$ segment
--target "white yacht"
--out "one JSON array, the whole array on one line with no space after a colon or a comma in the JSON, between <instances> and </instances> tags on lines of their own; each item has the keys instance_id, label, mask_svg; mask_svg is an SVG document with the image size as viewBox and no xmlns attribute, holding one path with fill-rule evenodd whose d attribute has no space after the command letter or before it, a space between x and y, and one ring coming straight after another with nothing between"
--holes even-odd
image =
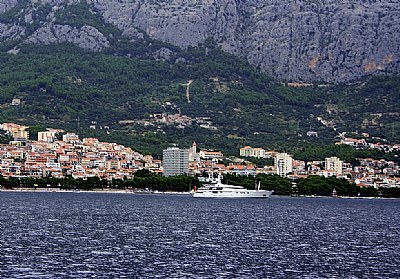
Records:
<instances>
[{"instance_id":1,"label":"white yacht","mask_svg":"<svg viewBox=\"0 0 400 279\"><path fill-rule=\"evenodd\" d=\"M260 182L255 190L248 190L241 186L232 185L226 184L222 184L220 176L217 180L210 184L206 184L198 189L194 190L193 197L199 198L198 197L210 198L208 197L225 198L267 198L274 192L272 191L264 190L260 190Z\"/></svg>"}]
</instances>

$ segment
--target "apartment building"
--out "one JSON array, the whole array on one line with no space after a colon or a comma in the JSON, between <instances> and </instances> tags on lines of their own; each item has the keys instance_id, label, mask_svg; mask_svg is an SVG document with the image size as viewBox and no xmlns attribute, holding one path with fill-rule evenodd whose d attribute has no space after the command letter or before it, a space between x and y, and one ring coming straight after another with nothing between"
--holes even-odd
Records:
<instances>
[{"instance_id":1,"label":"apartment building","mask_svg":"<svg viewBox=\"0 0 400 279\"><path fill-rule=\"evenodd\" d=\"M164 150L163 151L163 170L164 176L170 176L188 174L189 172L189 150L185 149L180 149L176 147L171 147Z\"/></svg>"},{"instance_id":2,"label":"apartment building","mask_svg":"<svg viewBox=\"0 0 400 279\"><path fill-rule=\"evenodd\" d=\"M343 161L336 157L330 157L325 159L325 169L327 172L333 174L331 175L342 176L343 174ZM330 174L329 176L331 176Z\"/></svg>"},{"instance_id":3,"label":"apartment building","mask_svg":"<svg viewBox=\"0 0 400 279\"><path fill-rule=\"evenodd\" d=\"M286 153L277 153L275 157L274 163L276 171L276 174L286 177L287 175L288 174L293 172L293 161L292 156Z\"/></svg>"}]
</instances>

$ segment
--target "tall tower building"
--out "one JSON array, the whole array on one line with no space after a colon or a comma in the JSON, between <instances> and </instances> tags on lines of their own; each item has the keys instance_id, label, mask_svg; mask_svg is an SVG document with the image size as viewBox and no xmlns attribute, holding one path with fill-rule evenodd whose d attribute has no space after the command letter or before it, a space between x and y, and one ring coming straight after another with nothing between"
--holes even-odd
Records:
<instances>
[{"instance_id":1,"label":"tall tower building","mask_svg":"<svg viewBox=\"0 0 400 279\"><path fill-rule=\"evenodd\" d=\"M196 142L193 142L192 146L189 150L189 162L198 161L200 161L200 156L197 152L197 146Z\"/></svg>"},{"instance_id":2,"label":"tall tower building","mask_svg":"<svg viewBox=\"0 0 400 279\"><path fill-rule=\"evenodd\" d=\"M176 147L172 147L164 150L163 151L163 162L164 176L170 176L188 174L189 170L189 150L185 149L180 149Z\"/></svg>"},{"instance_id":3,"label":"tall tower building","mask_svg":"<svg viewBox=\"0 0 400 279\"><path fill-rule=\"evenodd\" d=\"M293 171L293 162L292 164L293 159L292 159L291 155L290 155L286 153L277 153L275 159L275 165L276 173L281 176L285 176Z\"/></svg>"},{"instance_id":4,"label":"tall tower building","mask_svg":"<svg viewBox=\"0 0 400 279\"><path fill-rule=\"evenodd\" d=\"M194 154L198 153L197 152L197 145L195 141L194 141L192 145L192 150L190 151Z\"/></svg>"},{"instance_id":5,"label":"tall tower building","mask_svg":"<svg viewBox=\"0 0 400 279\"><path fill-rule=\"evenodd\" d=\"M337 177L343 175L343 163L339 158L335 157L330 157L325 159L325 170L329 172L335 172Z\"/></svg>"}]
</instances>

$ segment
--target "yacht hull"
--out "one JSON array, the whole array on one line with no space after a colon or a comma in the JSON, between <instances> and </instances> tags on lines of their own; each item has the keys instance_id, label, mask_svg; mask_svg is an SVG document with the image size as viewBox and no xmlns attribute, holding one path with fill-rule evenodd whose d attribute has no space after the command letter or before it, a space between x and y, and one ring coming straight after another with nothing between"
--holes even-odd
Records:
<instances>
[{"instance_id":1,"label":"yacht hull","mask_svg":"<svg viewBox=\"0 0 400 279\"><path fill-rule=\"evenodd\" d=\"M193 197L198 198L267 198L274 192L272 191L267 191L261 190L259 191L250 190L246 191L231 192L217 191L201 191L193 193Z\"/></svg>"},{"instance_id":2,"label":"yacht hull","mask_svg":"<svg viewBox=\"0 0 400 279\"><path fill-rule=\"evenodd\" d=\"M257 187L253 190L247 189L242 186L238 185L231 185L222 183L222 177L220 174L216 180L215 180L210 184L206 184L198 189L194 191L193 197L198 198L267 198L274 192L267 190L260 190L260 181Z\"/></svg>"}]
</instances>

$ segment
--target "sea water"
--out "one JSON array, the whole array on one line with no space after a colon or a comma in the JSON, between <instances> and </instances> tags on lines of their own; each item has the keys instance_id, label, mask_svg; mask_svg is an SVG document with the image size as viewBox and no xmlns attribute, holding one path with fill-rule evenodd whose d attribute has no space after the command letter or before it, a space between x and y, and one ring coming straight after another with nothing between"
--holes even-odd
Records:
<instances>
[{"instance_id":1,"label":"sea water","mask_svg":"<svg viewBox=\"0 0 400 279\"><path fill-rule=\"evenodd\" d=\"M187 195L169 195L157 194L149 195L127 194L79 193L28 193L0 192L0 218L1 230L0 278L7 278L398 278L400 274L400 200L271 197L267 199L197 199Z\"/></svg>"}]
</instances>

